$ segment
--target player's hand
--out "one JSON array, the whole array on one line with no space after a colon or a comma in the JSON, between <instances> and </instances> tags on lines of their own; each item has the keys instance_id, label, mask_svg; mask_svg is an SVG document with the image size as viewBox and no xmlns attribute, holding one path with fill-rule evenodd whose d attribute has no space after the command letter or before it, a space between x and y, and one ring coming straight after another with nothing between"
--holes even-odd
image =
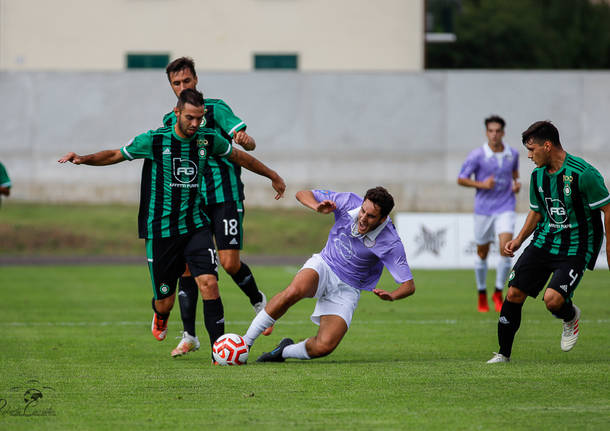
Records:
<instances>
[{"instance_id":1,"label":"player's hand","mask_svg":"<svg viewBox=\"0 0 610 431\"><path fill-rule=\"evenodd\" d=\"M514 257L514 252L518 250L521 245L520 241L516 239L514 239L506 243L504 250L505 254L510 257Z\"/></svg>"},{"instance_id":2,"label":"player's hand","mask_svg":"<svg viewBox=\"0 0 610 431\"><path fill-rule=\"evenodd\" d=\"M521 183L519 181L515 180L516 181L513 181L512 191L516 194L519 193L519 192L521 188Z\"/></svg>"},{"instance_id":3,"label":"player's hand","mask_svg":"<svg viewBox=\"0 0 610 431\"><path fill-rule=\"evenodd\" d=\"M494 188L495 184L494 174L490 176L481 183L481 188L483 189L490 190Z\"/></svg>"},{"instance_id":4,"label":"player's hand","mask_svg":"<svg viewBox=\"0 0 610 431\"><path fill-rule=\"evenodd\" d=\"M250 136L243 130L239 130L241 131L236 132L233 138L234 142L239 145L243 147L247 151L251 151L255 149L256 145L255 140Z\"/></svg>"},{"instance_id":5,"label":"player's hand","mask_svg":"<svg viewBox=\"0 0 610 431\"><path fill-rule=\"evenodd\" d=\"M284 193L286 189L286 185L283 179L278 174L277 177L272 180L272 186L273 188L277 193L274 200L278 200L283 197Z\"/></svg>"},{"instance_id":6,"label":"player's hand","mask_svg":"<svg viewBox=\"0 0 610 431\"><path fill-rule=\"evenodd\" d=\"M374 290L373 288L373 293L379 297L381 299L387 301L394 301L394 299L389 292L386 291L382 289L379 289L375 288Z\"/></svg>"},{"instance_id":7,"label":"player's hand","mask_svg":"<svg viewBox=\"0 0 610 431\"><path fill-rule=\"evenodd\" d=\"M73 152L69 152L58 160L59 163L63 163L70 162L77 165L81 164L82 161L80 156Z\"/></svg>"},{"instance_id":8,"label":"player's hand","mask_svg":"<svg viewBox=\"0 0 610 431\"><path fill-rule=\"evenodd\" d=\"M315 209L318 212L323 214L327 214L332 212L336 210L336 203L330 200L325 200L320 202L319 202Z\"/></svg>"}]
</instances>

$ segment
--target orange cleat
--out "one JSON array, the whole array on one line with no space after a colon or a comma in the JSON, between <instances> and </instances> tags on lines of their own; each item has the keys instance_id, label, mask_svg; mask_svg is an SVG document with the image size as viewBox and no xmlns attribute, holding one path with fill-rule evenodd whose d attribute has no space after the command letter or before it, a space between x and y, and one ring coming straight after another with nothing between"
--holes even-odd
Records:
<instances>
[{"instance_id":1,"label":"orange cleat","mask_svg":"<svg viewBox=\"0 0 610 431\"><path fill-rule=\"evenodd\" d=\"M496 289L492 297L492 299L495 305L495 310L496 312L500 312L503 304L502 291Z\"/></svg>"},{"instance_id":2,"label":"orange cleat","mask_svg":"<svg viewBox=\"0 0 610 431\"><path fill-rule=\"evenodd\" d=\"M165 339L167 333L168 319L162 320L157 313L154 313L151 329L153 335L157 340L162 341Z\"/></svg>"},{"instance_id":3,"label":"orange cleat","mask_svg":"<svg viewBox=\"0 0 610 431\"><path fill-rule=\"evenodd\" d=\"M478 304L478 311L481 312L488 312L489 308L487 299L486 292L481 292L479 293Z\"/></svg>"}]
</instances>

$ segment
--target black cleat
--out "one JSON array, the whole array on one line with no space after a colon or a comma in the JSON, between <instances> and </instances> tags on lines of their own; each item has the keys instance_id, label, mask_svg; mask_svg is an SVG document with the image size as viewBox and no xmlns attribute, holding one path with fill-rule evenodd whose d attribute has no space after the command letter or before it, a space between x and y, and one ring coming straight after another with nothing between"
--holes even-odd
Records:
<instances>
[{"instance_id":1,"label":"black cleat","mask_svg":"<svg viewBox=\"0 0 610 431\"><path fill-rule=\"evenodd\" d=\"M285 347L289 345L294 344L293 340L289 338L285 338L280 341L278 346L270 352L263 353L257 360L256 362L284 362L285 358L282 357L282 353Z\"/></svg>"}]
</instances>

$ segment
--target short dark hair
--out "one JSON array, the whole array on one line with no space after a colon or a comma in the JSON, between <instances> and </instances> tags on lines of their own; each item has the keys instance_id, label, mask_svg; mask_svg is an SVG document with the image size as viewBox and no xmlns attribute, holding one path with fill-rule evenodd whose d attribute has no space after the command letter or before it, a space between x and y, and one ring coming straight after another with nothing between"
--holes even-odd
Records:
<instances>
[{"instance_id":1,"label":"short dark hair","mask_svg":"<svg viewBox=\"0 0 610 431\"><path fill-rule=\"evenodd\" d=\"M180 94L177 104L177 109L182 109L186 103L190 104L194 106L204 106L204 97L202 93L194 89L184 89Z\"/></svg>"},{"instance_id":2,"label":"short dark hair","mask_svg":"<svg viewBox=\"0 0 610 431\"><path fill-rule=\"evenodd\" d=\"M558 129L550 121L546 120L547 121L538 121L529 126L522 134L522 143L525 144L532 139L538 143L546 141L550 141L554 146L561 147Z\"/></svg>"},{"instance_id":3,"label":"short dark hair","mask_svg":"<svg viewBox=\"0 0 610 431\"><path fill-rule=\"evenodd\" d=\"M368 200L380 207L380 212L382 218L386 216L390 213L394 206L394 200L392 196L385 188L381 186L377 186L368 190L365 195L364 200Z\"/></svg>"},{"instance_id":4,"label":"short dark hair","mask_svg":"<svg viewBox=\"0 0 610 431\"><path fill-rule=\"evenodd\" d=\"M486 128L487 128L489 123L496 123L500 124L502 129L504 129L506 124L504 119L497 115L491 115L491 116L485 119L484 122Z\"/></svg>"},{"instance_id":5,"label":"short dark hair","mask_svg":"<svg viewBox=\"0 0 610 431\"><path fill-rule=\"evenodd\" d=\"M194 60L189 57L180 57L170 62L166 68L166 73L169 81L170 78L170 74L178 72L184 69L189 69L195 78L197 76L196 74Z\"/></svg>"}]
</instances>

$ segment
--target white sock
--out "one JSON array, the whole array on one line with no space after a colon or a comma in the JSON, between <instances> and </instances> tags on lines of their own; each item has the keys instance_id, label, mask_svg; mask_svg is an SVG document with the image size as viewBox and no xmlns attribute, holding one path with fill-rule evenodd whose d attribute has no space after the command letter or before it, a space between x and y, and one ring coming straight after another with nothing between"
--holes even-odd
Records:
<instances>
[{"instance_id":1,"label":"white sock","mask_svg":"<svg viewBox=\"0 0 610 431\"><path fill-rule=\"evenodd\" d=\"M507 279L509 272L511 268L512 260L509 256L500 256L497 268L496 277L496 289L503 289Z\"/></svg>"},{"instance_id":2,"label":"white sock","mask_svg":"<svg viewBox=\"0 0 610 431\"><path fill-rule=\"evenodd\" d=\"M268 315L266 311L263 308L256 316L251 323L246 333L243 337L247 345L252 346L254 342L263 331L269 327L273 326L276 321Z\"/></svg>"},{"instance_id":3,"label":"white sock","mask_svg":"<svg viewBox=\"0 0 610 431\"><path fill-rule=\"evenodd\" d=\"M289 345L285 347L282 353L282 357L284 358L307 359L311 359L307 352L306 347L306 340L295 344Z\"/></svg>"},{"instance_id":4,"label":"white sock","mask_svg":"<svg viewBox=\"0 0 610 431\"><path fill-rule=\"evenodd\" d=\"M475 258L475 262L474 266L477 289L480 293L486 291L486 285L487 269L488 271L487 265L487 261L482 259L477 255Z\"/></svg>"}]
</instances>

